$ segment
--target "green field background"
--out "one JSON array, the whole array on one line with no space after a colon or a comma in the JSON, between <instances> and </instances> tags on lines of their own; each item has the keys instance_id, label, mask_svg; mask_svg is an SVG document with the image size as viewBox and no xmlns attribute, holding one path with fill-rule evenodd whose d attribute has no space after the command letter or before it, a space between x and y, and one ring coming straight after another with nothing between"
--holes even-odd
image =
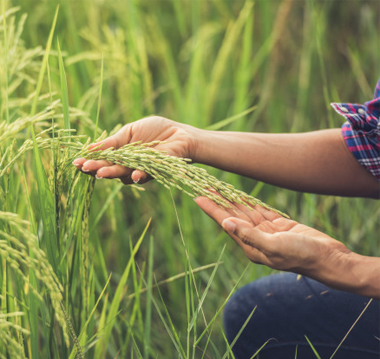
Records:
<instances>
[{"instance_id":1,"label":"green field background","mask_svg":"<svg viewBox=\"0 0 380 359\"><path fill-rule=\"evenodd\" d=\"M331 109L330 102L364 102L370 100L380 73L380 6L376 1L174 0L1 1L0 32L0 121L9 123L32 115L44 52L58 5L58 15L48 60L35 110L38 114L55 100L61 100L53 120L63 128L67 117L78 134L94 138L95 124L98 117L98 136L102 131L113 132L119 126L153 114L202 128L270 133L310 131L341 126L344 120ZM27 286L0 251L1 268L0 279L2 313L24 312L22 319L5 319L28 330L22 337L17 329L6 329L17 343L0 342L0 355L11 358L11 345L23 347L21 358L233 358L223 334L221 306L234 289L275 271L250 263L234 242L203 213L191 199L181 192L168 190L153 181L143 186L123 186L115 179L94 182L67 167L62 173L62 195L55 202L60 208L59 214L44 213L41 190L53 192L58 180L52 173L55 166L53 151L39 149L45 174L38 173L38 161L32 150L23 154L8 171L0 176L1 211L15 213L30 223L26 228L40 238L40 247L47 252L51 241L55 241L59 259L66 258L54 269L63 286L63 305L74 334L67 348L42 278L34 283L44 297L42 302L31 298ZM366 255L379 255L379 207L375 200L347 198L298 193L206 167L208 172L290 215L295 220L316 228L342 241L351 249ZM32 132L25 129L0 143L0 156L12 156ZM159 289L141 290L177 275L181 277L159 285ZM59 236L47 237L50 220ZM22 262L19 267L33 284L32 275ZM13 233L9 225L1 221L2 231ZM197 267L202 269L192 275L184 274ZM41 183L40 178L47 178L50 187ZM36 133L46 127L35 125ZM79 343L83 354L77 352ZM146 233L141 237L150 219Z\"/></svg>"}]
</instances>

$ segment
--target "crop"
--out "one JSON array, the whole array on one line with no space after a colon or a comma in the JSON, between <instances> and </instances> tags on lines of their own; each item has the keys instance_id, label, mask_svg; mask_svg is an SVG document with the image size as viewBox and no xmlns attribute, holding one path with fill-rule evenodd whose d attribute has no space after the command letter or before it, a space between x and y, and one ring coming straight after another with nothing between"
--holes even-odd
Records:
<instances>
[{"instance_id":1,"label":"crop","mask_svg":"<svg viewBox=\"0 0 380 359\"><path fill-rule=\"evenodd\" d=\"M134 143L117 150L88 151L88 144L113 133L127 122L155 113L200 127L209 129L271 132L306 131L339 126L342 122L329 108L329 102L341 100L360 102L372 98L373 70L379 62L379 52L372 49L378 42L377 10L368 1L358 5L347 3L343 9L336 2L206 1L188 1L62 2L58 10L52 1L1 1L0 8L0 358L92 358L232 358L231 345L225 340L221 317L224 305L238 287L273 271L250 263L229 238L202 213L188 196L207 195L224 205L228 205L210 189L216 190L229 200L255 204L257 198L285 211L298 221L318 228L338 239L347 240L348 247L364 254L379 255L376 226L379 210L375 201L321 196L291 192L213 169L191 164L185 159L174 158L154 150L155 144ZM78 156L104 159L145 170L156 179L145 186L123 186L119 181L98 181L77 171L70 163Z\"/></svg>"},{"instance_id":2,"label":"crop","mask_svg":"<svg viewBox=\"0 0 380 359\"><path fill-rule=\"evenodd\" d=\"M231 185L218 180L213 176L209 175L205 169L187 165L192 159L180 158L173 156L169 156L162 152L155 150L153 147L161 142L157 141L148 143L143 143L137 142L125 145L118 149L110 148L102 151L95 148L91 151L81 151L74 156L79 157L84 157L89 160L104 160L127 167L141 170L147 173L168 189L175 187L192 197L197 196L206 196L218 204L227 207L229 206L228 201L243 204L249 206L259 205L267 209L272 210L285 216L283 213L252 197L241 191L237 190ZM188 187L192 192L187 191L184 187Z\"/></svg>"}]
</instances>

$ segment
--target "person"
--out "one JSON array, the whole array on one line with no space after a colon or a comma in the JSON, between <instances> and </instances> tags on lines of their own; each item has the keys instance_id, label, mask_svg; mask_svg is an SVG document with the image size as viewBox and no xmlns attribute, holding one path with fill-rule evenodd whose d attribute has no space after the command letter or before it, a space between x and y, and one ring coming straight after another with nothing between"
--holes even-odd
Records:
<instances>
[{"instance_id":1,"label":"person","mask_svg":"<svg viewBox=\"0 0 380 359\"><path fill-rule=\"evenodd\" d=\"M251 358L260 349L260 358L315 358L308 339L322 358L328 358L334 353L334 359L369 358L380 358L380 258L365 256L352 252L341 242L317 230L257 206L250 208L234 203L230 209L222 208L207 198L201 197L195 200L200 208L219 224L243 250L249 260L284 272L254 281L236 292L226 305L224 315L225 330L236 359ZM155 147L171 155L189 158L194 162L205 164L292 190L329 195L374 198L380 198L380 79L376 87L374 99L363 104L333 103L333 108L347 120L341 128L293 134L245 133L203 130L154 115L126 125L118 133L92 146L112 147L116 148L135 141L149 142L154 140L165 141ZM100 178L120 178L124 184L144 183L150 179L146 173L107 162L79 158L72 163L82 171Z\"/></svg>"}]
</instances>

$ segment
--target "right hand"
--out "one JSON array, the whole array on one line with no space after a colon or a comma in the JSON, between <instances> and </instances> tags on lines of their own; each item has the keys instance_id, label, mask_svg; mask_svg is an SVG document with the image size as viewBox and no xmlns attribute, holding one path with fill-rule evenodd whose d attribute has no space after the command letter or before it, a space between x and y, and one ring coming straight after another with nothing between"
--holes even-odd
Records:
<instances>
[{"instance_id":1,"label":"right hand","mask_svg":"<svg viewBox=\"0 0 380 359\"><path fill-rule=\"evenodd\" d=\"M126 125L113 135L102 141L92 144L90 148L101 146L98 150L103 150L112 147L116 149L121 147L129 143L140 141L144 143L155 141L165 141L165 143L156 145L154 148L158 150L164 151L169 155L180 157L189 158L195 161L195 157L197 144L197 137L196 132L199 130L191 126L175 122L166 118L155 116L151 116ZM147 182L150 178L145 172L129 168L106 161L102 160L87 160L84 158L79 158L72 162L77 168L87 174L94 175L98 178L119 178L125 184L139 183L141 184Z\"/></svg>"}]
</instances>

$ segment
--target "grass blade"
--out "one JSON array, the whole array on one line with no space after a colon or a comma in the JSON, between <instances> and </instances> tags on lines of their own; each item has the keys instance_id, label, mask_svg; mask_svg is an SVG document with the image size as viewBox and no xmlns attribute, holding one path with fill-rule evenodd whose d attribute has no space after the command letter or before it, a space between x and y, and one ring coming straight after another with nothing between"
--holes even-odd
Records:
<instances>
[{"instance_id":1,"label":"grass blade","mask_svg":"<svg viewBox=\"0 0 380 359\"><path fill-rule=\"evenodd\" d=\"M322 359L321 358L316 350L306 335L305 336L305 337L313 352L318 359Z\"/></svg>"},{"instance_id":2,"label":"grass blade","mask_svg":"<svg viewBox=\"0 0 380 359\"><path fill-rule=\"evenodd\" d=\"M101 66L100 81L99 86L98 105L97 110L95 127L94 136L94 141L95 141L97 137L98 125L99 120L101 103L102 95L103 80L104 74L104 55L102 54Z\"/></svg>"},{"instance_id":3,"label":"grass blade","mask_svg":"<svg viewBox=\"0 0 380 359\"><path fill-rule=\"evenodd\" d=\"M189 331L191 331L194 326L197 319L198 315L202 308L205 299L207 295L212 283L216 273L219 266L218 264L214 267L214 268L206 287L200 300L197 308L189 325L188 330ZM221 263L221 259L224 253L226 246L227 245L224 245L217 261L217 263Z\"/></svg>"},{"instance_id":4,"label":"grass blade","mask_svg":"<svg viewBox=\"0 0 380 359\"><path fill-rule=\"evenodd\" d=\"M59 9L59 6L57 6L55 14L49 35L46 47L44 56L42 62L42 64L38 78L36 91L32 105L31 112L30 110L31 116L35 115L37 108L39 97L41 90L45 72L46 69L49 56L53 38L54 33L57 21Z\"/></svg>"},{"instance_id":5,"label":"grass blade","mask_svg":"<svg viewBox=\"0 0 380 359\"><path fill-rule=\"evenodd\" d=\"M153 252L154 248L153 243L153 238L151 235L149 243L149 253L148 266L147 297L146 312L145 319L144 342L144 358L147 359L149 358L150 342L151 316L152 296L152 288L153 266Z\"/></svg>"},{"instance_id":6,"label":"grass blade","mask_svg":"<svg viewBox=\"0 0 380 359\"><path fill-rule=\"evenodd\" d=\"M61 88L61 96L63 108L64 126L65 129L70 130L69 104L68 93L67 81L65 69L59 41L57 40L58 59L59 65L60 80Z\"/></svg>"}]
</instances>

